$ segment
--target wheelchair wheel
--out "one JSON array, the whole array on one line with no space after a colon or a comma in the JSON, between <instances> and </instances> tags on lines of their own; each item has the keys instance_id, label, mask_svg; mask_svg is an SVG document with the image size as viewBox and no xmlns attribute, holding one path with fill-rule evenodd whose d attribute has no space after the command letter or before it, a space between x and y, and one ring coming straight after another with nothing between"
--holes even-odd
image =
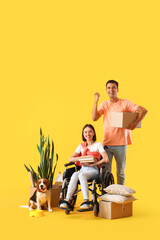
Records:
<instances>
[{"instance_id":1,"label":"wheelchair wheel","mask_svg":"<svg viewBox=\"0 0 160 240\"><path fill-rule=\"evenodd\" d=\"M112 184L114 184L114 178L112 173L110 172L106 172L104 176L104 187L102 188L105 188Z\"/></svg>"},{"instance_id":2,"label":"wheelchair wheel","mask_svg":"<svg viewBox=\"0 0 160 240\"><path fill-rule=\"evenodd\" d=\"M96 193L97 189L95 180L94 179L92 186L93 196L93 204L97 203L97 191Z\"/></svg>"},{"instance_id":3,"label":"wheelchair wheel","mask_svg":"<svg viewBox=\"0 0 160 240\"><path fill-rule=\"evenodd\" d=\"M95 215L97 218L99 211L99 203L97 202L95 203L94 204L93 209L94 213L94 217Z\"/></svg>"},{"instance_id":4,"label":"wheelchair wheel","mask_svg":"<svg viewBox=\"0 0 160 240\"><path fill-rule=\"evenodd\" d=\"M70 211L70 209L65 209L64 211L66 215L69 215Z\"/></svg>"},{"instance_id":5,"label":"wheelchair wheel","mask_svg":"<svg viewBox=\"0 0 160 240\"><path fill-rule=\"evenodd\" d=\"M62 199L64 200L66 197L68 185L67 184L67 179L63 180L65 181L64 186L62 190Z\"/></svg>"},{"instance_id":6,"label":"wheelchair wheel","mask_svg":"<svg viewBox=\"0 0 160 240\"><path fill-rule=\"evenodd\" d=\"M92 189L93 193L92 198L93 204L93 208L94 216L98 216L99 208L99 204L97 200L97 191L96 193L97 189L96 182L94 179L93 183L92 187L94 187Z\"/></svg>"},{"instance_id":7,"label":"wheelchair wheel","mask_svg":"<svg viewBox=\"0 0 160 240\"><path fill-rule=\"evenodd\" d=\"M67 190L66 187L63 191L63 199L65 199L67 194Z\"/></svg>"}]
</instances>

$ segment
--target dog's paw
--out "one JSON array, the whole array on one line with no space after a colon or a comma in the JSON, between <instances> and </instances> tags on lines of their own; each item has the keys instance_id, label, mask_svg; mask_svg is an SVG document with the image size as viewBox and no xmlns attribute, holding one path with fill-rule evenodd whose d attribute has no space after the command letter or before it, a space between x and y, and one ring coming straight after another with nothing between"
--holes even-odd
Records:
<instances>
[{"instance_id":1,"label":"dog's paw","mask_svg":"<svg viewBox=\"0 0 160 240\"><path fill-rule=\"evenodd\" d=\"M52 209L48 209L49 212L53 212L53 210Z\"/></svg>"}]
</instances>

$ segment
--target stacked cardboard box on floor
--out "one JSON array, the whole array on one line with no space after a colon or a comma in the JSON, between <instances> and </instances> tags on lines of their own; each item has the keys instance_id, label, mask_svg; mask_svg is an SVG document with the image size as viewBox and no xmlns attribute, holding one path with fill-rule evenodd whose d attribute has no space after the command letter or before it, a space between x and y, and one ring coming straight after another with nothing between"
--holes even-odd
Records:
<instances>
[{"instance_id":1,"label":"stacked cardboard box on floor","mask_svg":"<svg viewBox=\"0 0 160 240\"><path fill-rule=\"evenodd\" d=\"M136 200L132 195L132 194L136 192L132 189L128 187L116 184L112 184L103 190L107 193L99 197L101 200L99 203L99 214L98 216L102 218L113 219L121 218L126 217L132 216L133 212L132 209L133 201Z\"/></svg>"},{"instance_id":2,"label":"stacked cardboard box on floor","mask_svg":"<svg viewBox=\"0 0 160 240\"><path fill-rule=\"evenodd\" d=\"M119 204L113 202L109 202L101 200L99 204L99 217L104 218L110 219L114 219L126 217L132 216L132 202L129 203Z\"/></svg>"}]
</instances>

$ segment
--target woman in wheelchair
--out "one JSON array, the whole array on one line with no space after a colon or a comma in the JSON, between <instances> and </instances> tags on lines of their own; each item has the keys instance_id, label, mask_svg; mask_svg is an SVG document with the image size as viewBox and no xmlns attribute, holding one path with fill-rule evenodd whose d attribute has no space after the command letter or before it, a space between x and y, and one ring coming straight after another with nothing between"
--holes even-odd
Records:
<instances>
[{"instance_id":1,"label":"woman in wheelchair","mask_svg":"<svg viewBox=\"0 0 160 240\"><path fill-rule=\"evenodd\" d=\"M63 209L67 209L71 202L72 197L77 187L78 180L80 183L82 192L84 200L83 204L81 205L80 209L90 209L91 207L89 200L88 182L86 181L93 179L97 179L99 176L99 171L100 165L104 163L108 163L109 161L107 154L104 149L102 144L100 142L96 142L96 135L94 127L90 124L86 124L83 128L82 133L82 137L83 143L79 145L69 159L69 162L75 162L79 161L83 158L84 160L84 156L90 157L94 157L94 162L90 163L81 163L81 167L80 171L76 172L74 172L70 180L67 191L66 198L60 205L59 207ZM102 155L102 160L101 158Z\"/></svg>"}]
</instances>

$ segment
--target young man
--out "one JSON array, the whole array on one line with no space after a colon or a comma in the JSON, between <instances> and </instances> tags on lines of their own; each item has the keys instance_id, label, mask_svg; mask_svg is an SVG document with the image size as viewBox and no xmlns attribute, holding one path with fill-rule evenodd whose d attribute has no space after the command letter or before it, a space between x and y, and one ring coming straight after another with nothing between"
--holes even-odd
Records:
<instances>
[{"instance_id":1,"label":"young man","mask_svg":"<svg viewBox=\"0 0 160 240\"><path fill-rule=\"evenodd\" d=\"M147 112L147 110L143 107L135 104L127 99L120 99L116 96L119 90L118 87L118 83L114 80L109 80L106 84L106 91L110 99L107 101L103 101L100 105L97 111L97 106L100 96L97 91L94 95L95 100L94 105L92 112L92 117L93 121L97 121L103 114L103 127L104 131L103 144L109 158L109 163L107 163L107 169L111 172L112 159L114 155L116 161L117 167L117 183L124 185L125 180L125 176L124 172L126 160L126 155L127 145L132 144L131 134L131 130L135 129L136 125L143 119ZM112 127L110 122L111 118L111 112L135 112L138 111L139 113L137 120L133 123L129 125L126 129L122 128L118 128Z\"/></svg>"}]
</instances>

